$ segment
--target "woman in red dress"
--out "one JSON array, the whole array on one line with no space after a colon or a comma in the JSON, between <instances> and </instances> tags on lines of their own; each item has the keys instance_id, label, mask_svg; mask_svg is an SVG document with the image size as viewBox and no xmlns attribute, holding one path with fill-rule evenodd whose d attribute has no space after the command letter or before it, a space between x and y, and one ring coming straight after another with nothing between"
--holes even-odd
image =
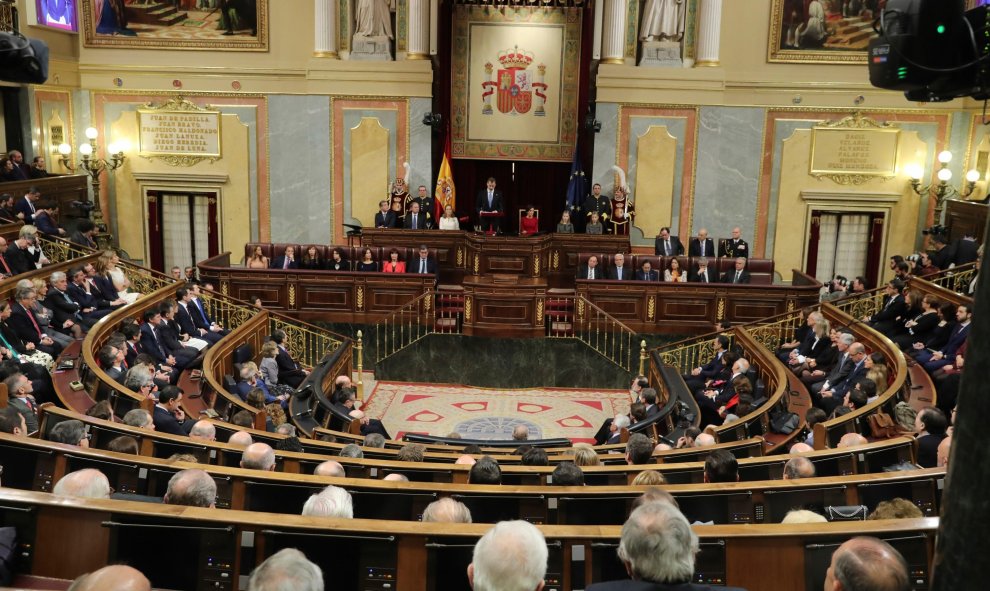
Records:
<instances>
[{"instance_id":1,"label":"woman in red dress","mask_svg":"<svg viewBox=\"0 0 990 591\"><path fill-rule=\"evenodd\" d=\"M382 266L382 272L391 273L406 273L406 267L405 262L399 260L399 252L394 248L389 251L389 258Z\"/></svg>"},{"instance_id":2,"label":"woman in red dress","mask_svg":"<svg viewBox=\"0 0 990 591\"><path fill-rule=\"evenodd\" d=\"M526 214L520 221L520 235L523 236L535 234L539 232L539 221L537 217L535 217L535 208L531 206L527 208Z\"/></svg>"}]
</instances>

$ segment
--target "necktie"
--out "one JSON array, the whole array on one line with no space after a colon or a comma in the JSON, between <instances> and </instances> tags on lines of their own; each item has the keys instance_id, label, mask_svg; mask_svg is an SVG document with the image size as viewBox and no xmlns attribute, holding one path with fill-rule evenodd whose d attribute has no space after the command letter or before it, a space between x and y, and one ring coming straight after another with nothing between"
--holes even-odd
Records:
<instances>
[{"instance_id":1,"label":"necktie","mask_svg":"<svg viewBox=\"0 0 990 591\"><path fill-rule=\"evenodd\" d=\"M594 279L594 268L592 267L590 267L588 271L588 279Z\"/></svg>"},{"instance_id":2,"label":"necktie","mask_svg":"<svg viewBox=\"0 0 990 591\"><path fill-rule=\"evenodd\" d=\"M42 335L42 332L32 312L28 308L24 308L25 312L27 315L38 334L40 339Z\"/></svg>"},{"instance_id":3,"label":"necktie","mask_svg":"<svg viewBox=\"0 0 990 591\"><path fill-rule=\"evenodd\" d=\"M426 270L426 259L421 258L420 261L420 268L419 272L424 275L427 271Z\"/></svg>"},{"instance_id":4,"label":"necktie","mask_svg":"<svg viewBox=\"0 0 990 591\"><path fill-rule=\"evenodd\" d=\"M668 238L665 242L665 254L669 256L670 255L672 254L669 240Z\"/></svg>"},{"instance_id":5,"label":"necktie","mask_svg":"<svg viewBox=\"0 0 990 591\"><path fill-rule=\"evenodd\" d=\"M739 283L741 272L739 271L737 271L735 276L734 283Z\"/></svg>"},{"instance_id":6,"label":"necktie","mask_svg":"<svg viewBox=\"0 0 990 591\"><path fill-rule=\"evenodd\" d=\"M17 359L19 357L19 353L10 345L0 331L0 340L3 344L11 353L13 359Z\"/></svg>"},{"instance_id":7,"label":"necktie","mask_svg":"<svg viewBox=\"0 0 990 591\"><path fill-rule=\"evenodd\" d=\"M198 298L193 301L196 303L197 310L201 313L200 314L203 320L206 324L210 324L210 321L205 312L199 299Z\"/></svg>"},{"instance_id":8,"label":"necktie","mask_svg":"<svg viewBox=\"0 0 990 591\"><path fill-rule=\"evenodd\" d=\"M30 199L26 199L29 205L31 211L33 215L36 211L35 207ZM16 170L20 171L19 167L14 166ZM23 178L23 172L20 172L20 174Z\"/></svg>"},{"instance_id":9,"label":"necktie","mask_svg":"<svg viewBox=\"0 0 990 591\"><path fill-rule=\"evenodd\" d=\"M488 200L489 208L491 208L493 203L493 193L494 192L490 191L488 193Z\"/></svg>"},{"instance_id":10,"label":"necktie","mask_svg":"<svg viewBox=\"0 0 990 591\"><path fill-rule=\"evenodd\" d=\"M701 277L703 282L707 283L708 281L707 275L707 271L703 271Z\"/></svg>"},{"instance_id":11,"label":"necktie","mask_svg":"<svg viewBox=\"0 0 990 591\"><path fill-rule=\"evenodd\" d=\"M168 358L159 340L158 332L156 327L152 326L151 330L155 343L156 347L158 348L159 352L163 358Z\"/></svg>"},{"instance_id":12,"label":"necktie","mask_svg":"<svg viewBox=\"0 0 990 591\"><path fill-rule=\"evenodd\" d=\"M414 213L412 217L412 226L413 228L417 228L418 227L417 220L417 214Z\"/></svg>"},{"instance_id":13,"label":"necktie","mask_svg":"<svg viewBox=\"0 0 990 591\"><path fill-rule=\"evenodd\" d=\"M622 272L623 268L621 267L617 267L617 276L618 280L621 280L622 278Z\"/></svg>"},{"instance_id":14,"label":"necktie","mask_svg":"<svg viewBox=\"0 0 990 591\"><path fill-rule=\"evenodd\" d=\"M701 240L700 241L700 254L701 256L705 256L705 242L707 241Z\"/></svg>"},{"instance_id":15,"label":"necktie","mask_svg":"<svg viewBox=\"0 0 990 591\"><path fill-rule=\"evenodd\" d=\"M289 267L290 260L289 259L286 255L284 258L283 269L288 269Z\"/></svg>"}]
</instances>

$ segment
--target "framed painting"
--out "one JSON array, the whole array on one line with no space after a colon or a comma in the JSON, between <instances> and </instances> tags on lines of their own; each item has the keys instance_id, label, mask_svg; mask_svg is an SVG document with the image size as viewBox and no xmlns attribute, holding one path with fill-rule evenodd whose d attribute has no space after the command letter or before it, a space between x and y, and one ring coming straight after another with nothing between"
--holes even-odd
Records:
<instances>
[{"instance_id":1,"label":"framed painting","mask_svg":"<svg viewBox=\"0 0 990 591\"><path fill-rule=\"evenodd\" d=\"M82 26L85 47L140 49L210 50L243 51L268 51L268 0L82 0Z\"/></svg>"},{"instance_id":2,"label":"framed painting","mask_svg":"<svg viewBox=\"0 0 990 591\"><path fill-rule=\"evenodd\" d=\"M768 61L776 63L833 63L866 64L869 41L877 36L873 28L873 22L887 0L773 0L770 15L771 23L768 44Z\"/></svg>"}]
</instances>

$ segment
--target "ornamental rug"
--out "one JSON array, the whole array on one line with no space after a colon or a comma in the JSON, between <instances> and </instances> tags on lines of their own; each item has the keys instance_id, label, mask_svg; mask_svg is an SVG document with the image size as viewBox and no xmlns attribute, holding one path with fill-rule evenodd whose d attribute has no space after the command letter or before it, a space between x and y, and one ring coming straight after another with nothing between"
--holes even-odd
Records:
<instances>
[{"instance_id":1,"label":"ornamental rug","mask_svg":"<svg viewBox=\"0 0 990 591\"><path fill-rule=\"evenodd\" d=\"M431 384L378 381L362 407L370 417L379 418L394 438L399 439L406 433L418 433L443 436L456 431L465 438L509 440L516 425L527 425L531 439L566 437L575 442L593 442L594 435L604 420L629 410L630 394L623 390L590 390L554 388L507 390L445 384Z\"/></svg>"}]
</instances>

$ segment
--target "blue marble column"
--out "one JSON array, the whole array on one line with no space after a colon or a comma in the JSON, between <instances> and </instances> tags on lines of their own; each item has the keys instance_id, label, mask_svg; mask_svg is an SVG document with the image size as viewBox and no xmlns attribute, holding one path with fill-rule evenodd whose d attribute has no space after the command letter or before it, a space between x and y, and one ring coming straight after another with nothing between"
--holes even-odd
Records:
<instances>
[{"instance_id":1,"label":"blue marble column","mask_svg":"<svg viewBox=\"0 0 990 591\"><path fill-rule=\"evenodd\" d=\"M330 149L330 106L326 96L270 95L269 100L269 153L271 236L273 242L330 243L332 216Z\"/></svg>"}]
</instances>

